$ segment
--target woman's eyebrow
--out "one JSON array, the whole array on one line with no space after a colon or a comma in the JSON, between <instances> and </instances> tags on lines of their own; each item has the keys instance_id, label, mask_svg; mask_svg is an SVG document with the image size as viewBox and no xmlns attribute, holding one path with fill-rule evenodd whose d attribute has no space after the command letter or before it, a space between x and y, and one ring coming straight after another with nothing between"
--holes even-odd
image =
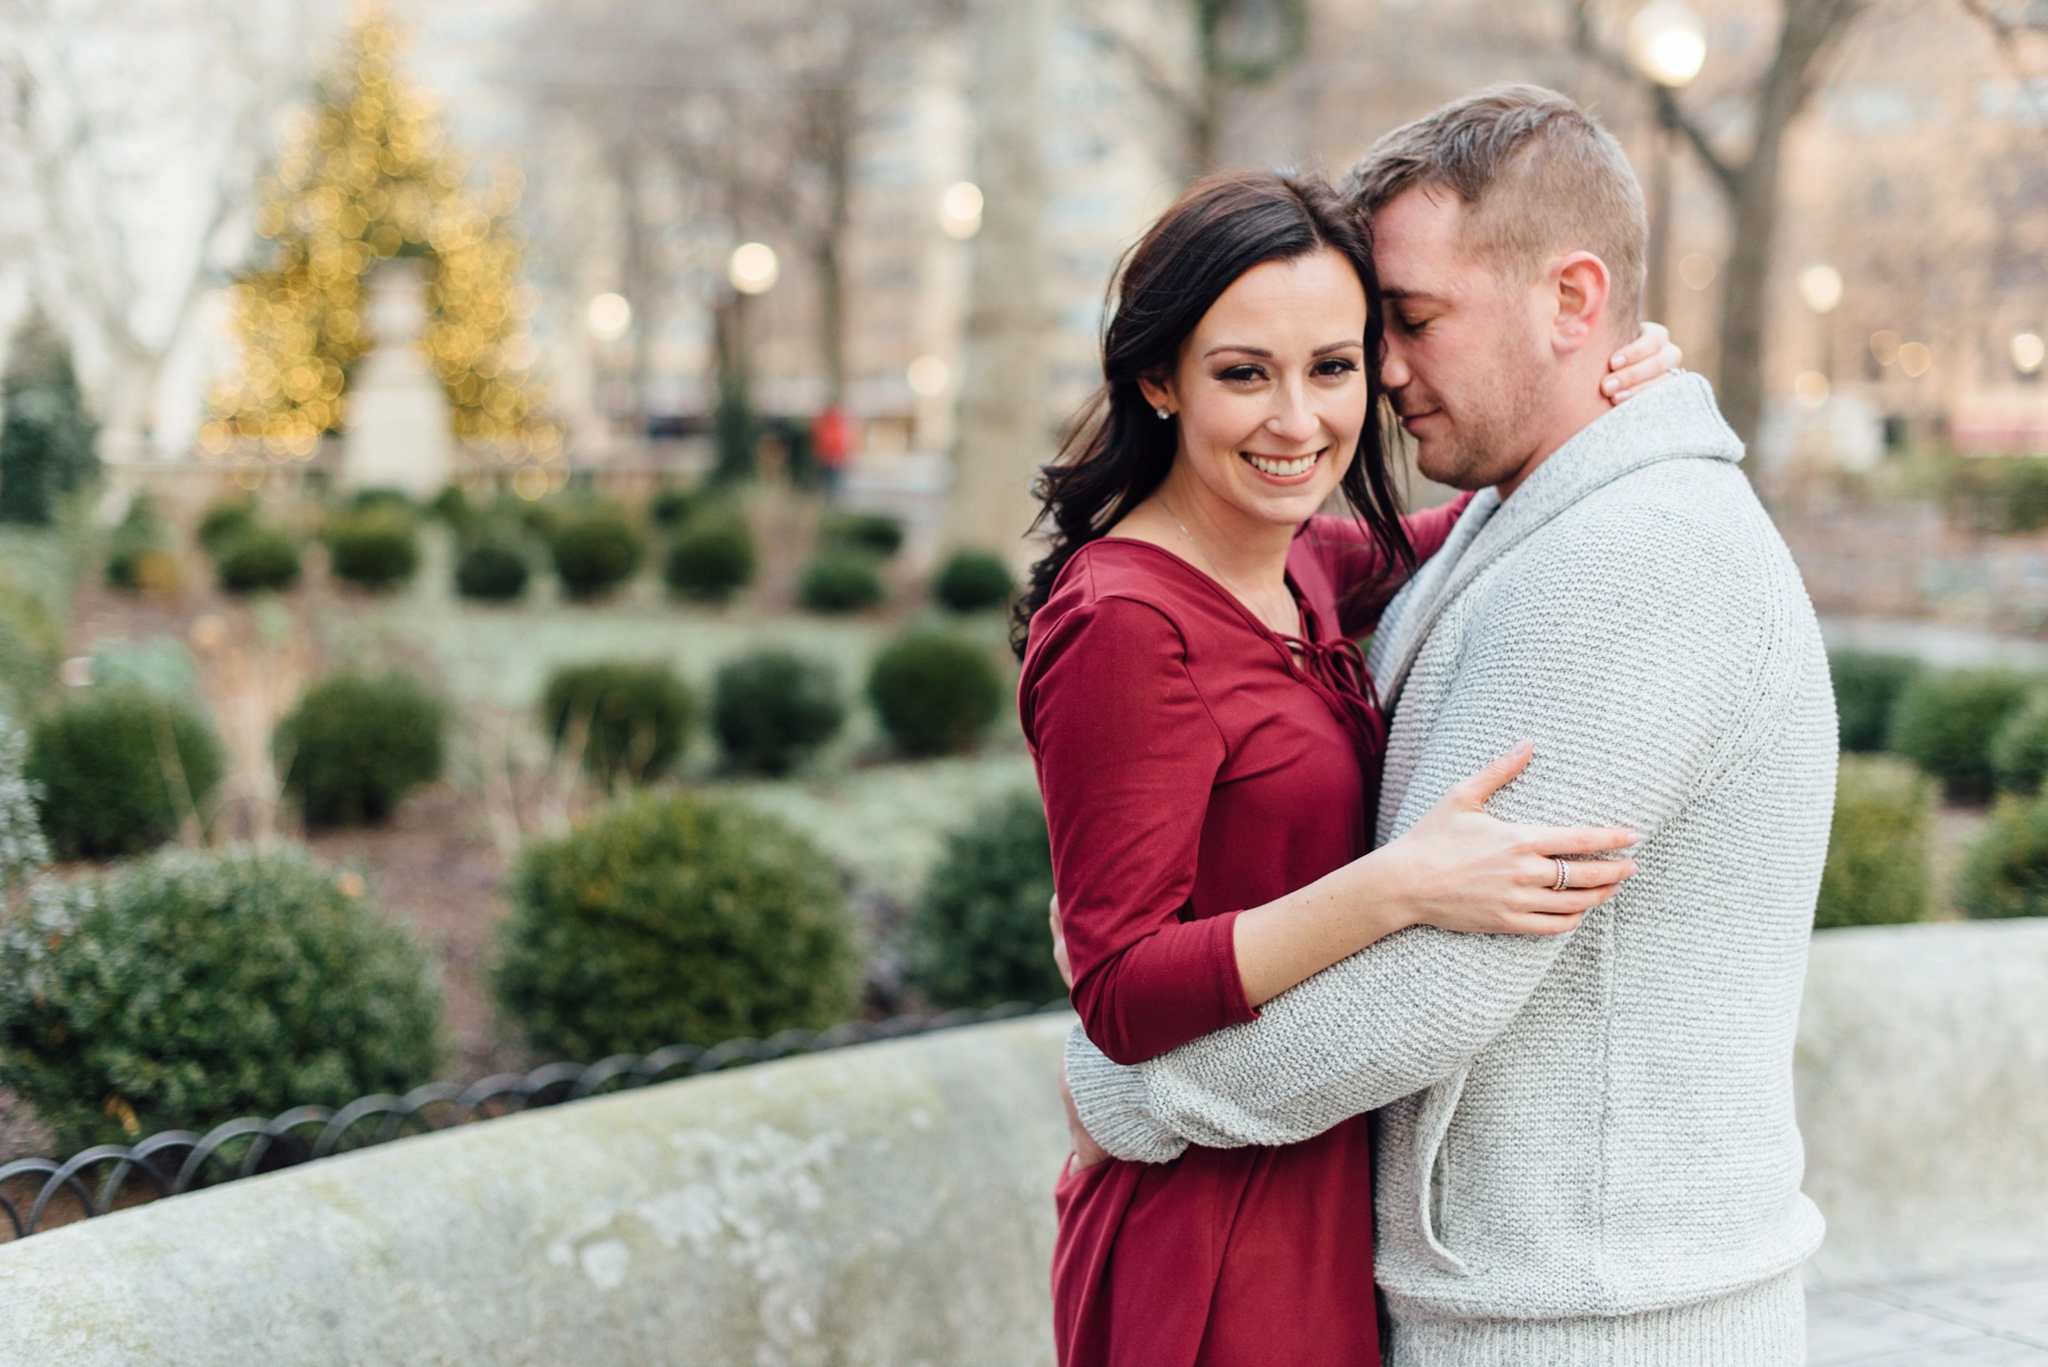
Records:
<instances>
[{"instance_id":1,"label":"woman's eyebrow","mask_svg":"<svg viewBox=\"0 0 2048 1367\"><path fill-rule=\"evenodd\" d=\"M1211 348L1203 353L1204 360L1222 353L1234 353L1264 359L1272 359L1274 354L1271 350L1254 346L1225 343ZM1362 342L1354 337L1324 344L1314 350L1313 355L1320 356L1348 349L1362 347Z\"/></svg>"}]
</instances>

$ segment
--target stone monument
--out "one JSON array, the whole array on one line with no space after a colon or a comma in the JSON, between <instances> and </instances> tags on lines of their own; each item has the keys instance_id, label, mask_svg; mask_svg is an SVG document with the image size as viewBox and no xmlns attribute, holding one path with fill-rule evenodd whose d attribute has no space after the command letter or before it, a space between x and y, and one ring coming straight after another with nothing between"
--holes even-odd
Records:
<instances>
[{"instance_id":1,"label":"stone monument","mask_svg":"<svg viewBox=\"0 0 2048 1367\"><path fill-rule=\"evenodd\" d=\"M445 391L420 343L427 317L425 283L421 261L397 258L379 265L369 282L366 312L375 347L360 367L351 388L341 482L349 489L387 488L430 499L448 482L453 462L452 414Z\"/></svg>"}]
</instances>

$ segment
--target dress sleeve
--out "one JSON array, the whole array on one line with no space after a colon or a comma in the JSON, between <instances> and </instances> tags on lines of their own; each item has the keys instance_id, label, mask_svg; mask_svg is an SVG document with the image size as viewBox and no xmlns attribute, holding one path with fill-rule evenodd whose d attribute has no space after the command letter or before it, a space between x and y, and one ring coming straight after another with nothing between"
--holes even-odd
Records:
<instances>
[{"instance_id":1,"label":"dress sleeve","mask_svg":"<svg viewBox=\"0 0 2048 1367\"><path fill-rule=\"evenodd\" d=\"M1024 713L1034 748L1051 837L1055 881L1075 984L1073 1001L1089 1037L1113 1060L1138 1063L1195 1038L1256 1017L1244 995L1233 948L1234 913L1183 921L1195 882L1200 836L1212 788L1227 753L1223 738L1188 670L1184 643L1173 622L1155 608L1129 600L1105 599L1071 610L1053 627L1025 681Z\"/></svg>"},{"instance_id":2,"label":"dress sleeve","mask_svg":"<svg viewBox=\"0 0 2048 1367\"><path fill-rule=\"evenodd\" d=\"M1375 630L1381 613L1406 581L1409 575L1359 518L1326 514L1312 517L1301 535L1302 543L1323 568L1334 591L1339 608L1340 628L1346 636L1357 637ZM1415 551L1418 566L1440 550L1473 496L1467 492L1440 506L1405 515L1401 520Z\"/></svg>"}]
</instances>

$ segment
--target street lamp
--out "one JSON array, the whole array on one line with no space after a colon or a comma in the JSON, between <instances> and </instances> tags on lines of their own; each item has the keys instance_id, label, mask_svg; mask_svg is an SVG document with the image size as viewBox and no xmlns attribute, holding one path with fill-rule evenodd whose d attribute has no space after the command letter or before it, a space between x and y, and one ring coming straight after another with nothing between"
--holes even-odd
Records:
<instances>
[{"instance_id":1,"label":"street lamp","mask_svg":"<svg viewBox=\"0 0 2048 1367\"><path fill-rule=\"evenodd\" d=\"M985 202L983 192L973 182L961 181L949 187L941 196L938 217L941 230L954 240L965 241L975 236L981 227Z\"/></svg>"},{"instance_id":2,"label":"street lamp","mask_svg":"<svg viewBox=\"0 0 2048 1367\"><path fill-rule=\"evenodd\" d=\"M1700 74L1707 52L1703 21L1681 0L1652 0L1635 14L1627 28L1627 46L1632 64L1654 85L1658 118L1657 151L1651 193L1651 251L1648 266L1647 312L1651 317L1666 321L1667 283L1672 214L1671 165L1677 154L1678 112L1674 93L1690 84Z\"/></svg>"},{"instance_id":3,"label":"street lamp","mask_svg":"<svg viewBox=\"0 0 2048 1367\"><path fill-rule=\"evenodd\" d=\"M2010 343L2010 353L2014 368L2021 376L2030 378L2041 374L2044 362L2048 360L2048 343L2038 334L2031 332L2020 332L2013 336Z\"/></svg>"},{"instance_id":4,"label":"street lamp","mask_svg":"<svg viewBox=\"0 0 2048 1367\"><path fill-rule=\"evenodd\" d=\"M728 263L728 279L733 288L742 295L760 295L773 288L779 278L779 260L773 248L761 242L748 242L737 246L731 254Z\"/></svg>"}]
</instances>

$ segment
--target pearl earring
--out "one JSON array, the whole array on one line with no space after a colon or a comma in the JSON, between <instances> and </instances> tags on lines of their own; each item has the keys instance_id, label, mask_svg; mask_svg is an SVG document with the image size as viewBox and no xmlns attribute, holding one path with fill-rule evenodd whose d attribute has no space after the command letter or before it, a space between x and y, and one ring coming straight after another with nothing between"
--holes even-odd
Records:
<instances>
[{"instance_id":1,"label":"pearl earring","mask_svg":"<svg viewBox=\"0 0 2048 1367\"><path fill-rule=\"evenodd\" d=\"M1173 416L1169 409L1162 405L1156 408L1156 412L1159 419L1164 420L1168 420Z\"/></svg>"}]
</instances>

